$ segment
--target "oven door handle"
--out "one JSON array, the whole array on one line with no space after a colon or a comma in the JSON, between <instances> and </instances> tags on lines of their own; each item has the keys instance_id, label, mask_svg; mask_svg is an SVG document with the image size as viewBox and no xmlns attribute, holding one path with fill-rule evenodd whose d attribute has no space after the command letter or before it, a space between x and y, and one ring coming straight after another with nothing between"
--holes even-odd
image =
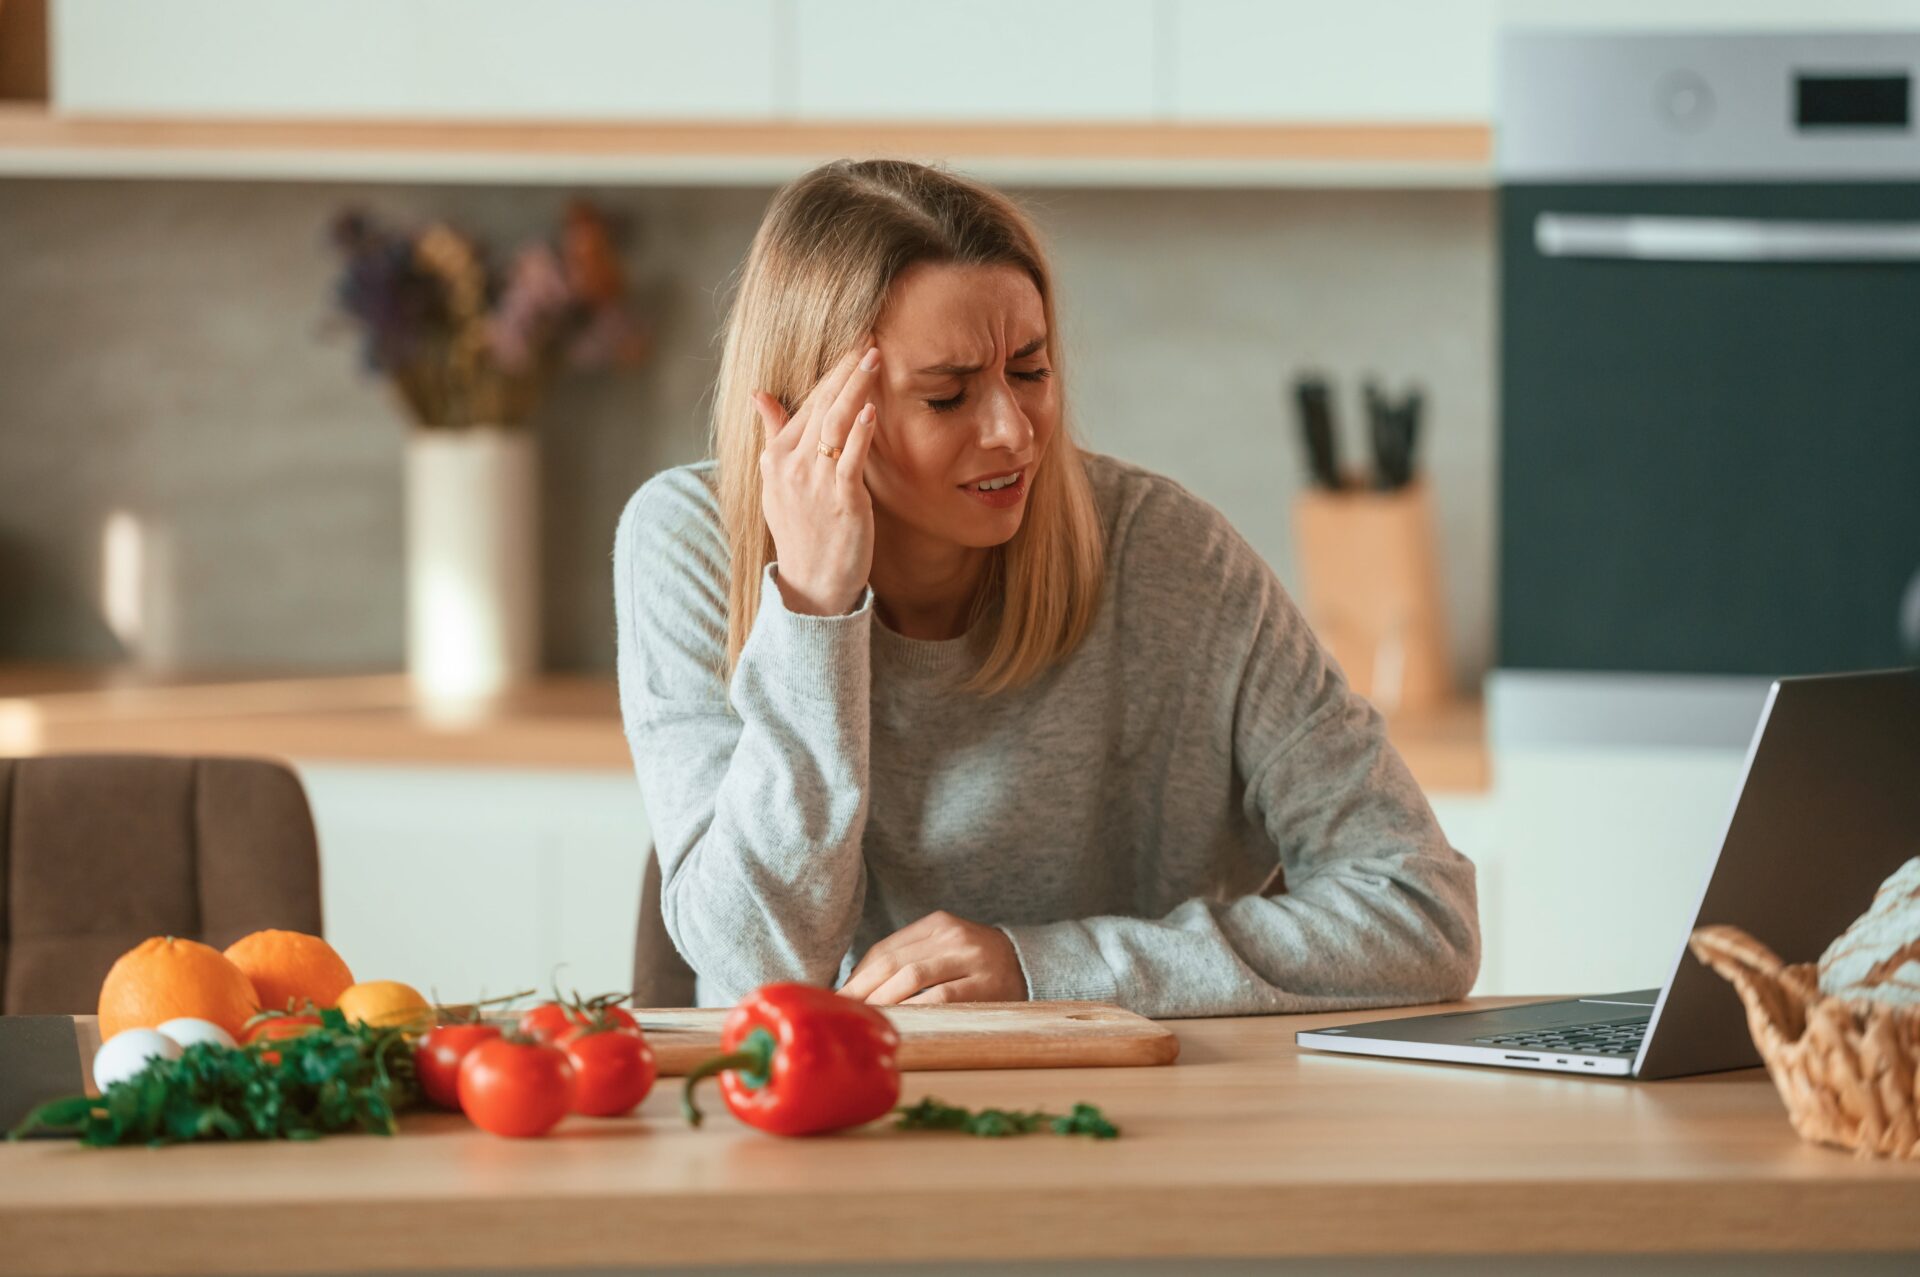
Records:
<instances>
[{"instance_id":1,"label":"oven door handle","mask_svg":"<svg viewBox=\"0 0 1920 1277\"><path fill-rule=\"evenodd\" d=\"M1920 262L1920 221L1897 222L1768 220L1651 215L1604 215L1542 212L1535 217L1534 238L1537 250L1546 257L1673 261L1777 263L1851 261Z\"/></svg>"}]
</instances>

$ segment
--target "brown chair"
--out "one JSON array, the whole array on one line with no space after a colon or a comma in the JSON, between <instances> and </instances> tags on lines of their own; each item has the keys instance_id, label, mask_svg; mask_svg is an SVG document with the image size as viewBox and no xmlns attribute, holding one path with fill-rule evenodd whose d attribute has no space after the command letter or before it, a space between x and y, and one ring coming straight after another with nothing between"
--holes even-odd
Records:
<instances>
[{"instance_id":1,"label":"brown chair","mask_svg":"<svg viewBox=\"0 0 1920 1277\"><path fill-rule=\"evenodd\" d=\"M650 844L645 855L640 910L636 938L632 1004L641 1007L692 1007L695 1002L695 973L675 947L665 927L661 911L661 876L658 857Z\"/></svg>"},{"instance_id":2,"label":"brown chair","mask_svg":"<svg viewBox=\"0 0 1920 1277\"><path fill-rule=\"evenodd\" d=\"M0 760L0 1013L92 1013L106 972L122 953L152 935L173 935L223 947L255 929L278 928L321 934L319 859L311 813L301 783L287 766L260 759L78 754Z\"/></svg>"}]
</instances>

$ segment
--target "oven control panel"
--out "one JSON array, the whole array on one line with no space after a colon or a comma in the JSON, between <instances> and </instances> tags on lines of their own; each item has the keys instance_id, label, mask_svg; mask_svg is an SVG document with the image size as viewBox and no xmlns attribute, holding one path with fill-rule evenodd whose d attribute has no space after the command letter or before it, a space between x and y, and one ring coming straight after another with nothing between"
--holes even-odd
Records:
<instances>
[{"instance_id":1,"label":"oven control panel","mask_svg":"<svg viewBox=\"0 0 1920 1277\"><path fill-rule=\"evenodd\" d=\"M1911 180L1920 173L1920 126L1916 125L1915 81L1920 78L1920 24L1909 30L1804 33L1785 31L1715 33L1511 27L1501 33L1496 111L1496 168L1502 181L1712 179L1743 180Z\"/></svg>"}]
</instances>

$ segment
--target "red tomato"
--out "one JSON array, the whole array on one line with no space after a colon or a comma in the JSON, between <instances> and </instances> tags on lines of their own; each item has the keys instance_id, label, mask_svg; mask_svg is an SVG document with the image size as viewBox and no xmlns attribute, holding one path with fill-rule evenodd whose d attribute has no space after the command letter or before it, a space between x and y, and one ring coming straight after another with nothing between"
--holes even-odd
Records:
<instances>
[{"instance_id":1,"label":"red tomato","mask_svg":"<svg viewBox=\"0 0 1920 1277\"><path fill-rule=\"evenodd\" d=\"M604 1117L622 1116L632 1111L647 1096L657 1077L656 1055L639 1031L622 1029L602 1029L590 1032L579 1028L564 1038L560 1044L573 1064L578 1080L571 1111L579 1114Z\"/></svg>"},{"instance_id":2,"label":"red tomato","mask_svg":"<svg viewBox=\"0 0 1920 1277\"><path fill-rule=\"evenodd\" d=\"M502 1034L498 1027L483 1022L440 1026L427 1033L416 1048L416 1070L423 1093L431 1103L446 1109L459 1110L458 1078L460 1066L467 1054L482 1042L499 1038Z\"/></svg>"},{"instance_id":3,"label":"red tomato","mask_svg":"<svg viewBox=\"0 0 1920 1277\"><path fill-rule=\"evenodd\" d=\"M615 1006L607 1006L600 1009L599 1014L603 1019L611 1020L618 1028L639 1033L640 1027L636 1019L622 1008Z\"/></svg>"},{"instance_id":4,"label":"red tomato","mask_svg":"<svg viewBox=\"0 0 1920 1277\"><path fill-rule=\"evenodd\" d=\"M564 1051L548 1044L519 1042L504 1037L480 1043L469 1051L459 1067L457 1088L461 1108L476 1125L496 1135L518 1137L542 1135L559 1122L569 1111L576 1087L575 1070Z\"/></svg>"},{"instance_id":5,"label":"red tomato","mask_svg":"<svg viewBox=\"0 0 1920 1277\"><path fill-rule=\"evenodd\" d=\"M557 1002L547 1002L530 1009L522 1014L517 1026L518 1033L534 1037L543 1042L555 1042L574 1027L574 1022L569 1015L566 1007Z\"/></svg>"},{"instance_id":6,"label":"red tomato","mask_svg":"<svg viewBox=\"0 0 1920 1277\"><path fill-rule=\"evenodd\" d=\"M529 1010L522 1015L517 1027L521 1034L534 1037L544 1042L556 1043L583 1024L570 1008L558 1002L547 1002ZM598 1012L603 1018L612 1020L618 1027L638 1031L638 1022L622 1008L609 1006Z\"/></svg>"}]
</instances>

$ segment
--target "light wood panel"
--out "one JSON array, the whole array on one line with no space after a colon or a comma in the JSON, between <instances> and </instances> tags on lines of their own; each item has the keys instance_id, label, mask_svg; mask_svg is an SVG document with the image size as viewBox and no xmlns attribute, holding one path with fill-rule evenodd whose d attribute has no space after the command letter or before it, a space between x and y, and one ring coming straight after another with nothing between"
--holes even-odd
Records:
<instances>
[{"instance_id":1,"label":"light wood panel","mask_svg":"<svg viewBox=\"0 0 1920 1277\"><path fill-rule=\"evenodd\" d=\"M823 160L844 156L896 156L948 162L1005 179L1097 184L1138 180L1232 185L1236 182L1485 185L1491 164L1490 129L1484 124L1006 124L842 122L813 123L565 123L64 118L29 104L0 107L0 172L290 177L358 174L378 178L569 181L592 177L615 181L782 181Z\"/></svg>"},{"instance_id":2,"label":"light wood panel","mask_svg":"<svg viewBox=\"0 0 1920 1277\"><path fill-rule=\"evenodd\" d=\"M1800 1143L1762 1069L1650 1084L1315 1054L1294 1048L1295 1030L1447 1008L1378 1012L1168 1022L1184 1045L1175 1068L915 1073L902 1098L1063 1111L1077 1100L1099 1104L1123 1132L1114 1142L1034 1136L1005 1141L893 1130L884 1123L827 1139L784 1142L740 1126L717 1104L699 1131L682 1124L675 1087L661 1086L632 1120L570 1119L544 1141L497 1141L450 1115L410 1117L400 1138L337 1137L309 1144L92 1151L50 1141L0 1147L0 1273L226 1273L258 1269L295 1239L303 1271L771 1262L1155 1256L1920 1250L1920 1163L1875 1163Z\"/></svg>"},{"instance_id":3,"label":"light wood panel","mask_svg":"<svg viewBox=\"0 0 1920 1277\"><path fill-rule=\"evenodd\" d=\"M107 750L172 753L255 754L309 760L626 770L632 763L621 726L613 678L551 675L454 720L434 716L416 704L404 674L192 682L146 682L97 670L0 666L0 756ZM1422 787L1433 793L1486 791L1491 778L1480 702L1456 701L1429 712L1402 714L1389 720L1388 733Z\"/></svg>"},{"instance_id":4,"label":"light wood panel","mask_svg":"<svg viewBox=\"0 0 1920 1277\"><path fill-rule=\"evenodd\" d=\"M1169 1028L1117 1007L1095 1002L1060 1001L889 1007L884 1012L902 1036L898 1062L904 1072L1009 1069L1159 1066L1175 1062L1180 1040ZM662 1076L681 1076L717 1052L726 1009L653 1008L633 1011L653 1045Z\"/></svg>"},{"instance_id":5,"label":"light wood panel","mask_svg":"<svg viewBox=\"0 0 1920 1277\"><path fill-rule=\"evenodd\" d=\"M383 674L190 682L118 680L101 672L40 667L0 672L0 754L29 755L71 751L113 751L213 754L254 754L297 759L430 765L487 765L547 769L625 770L632 765L620 724L616 687L612 678L553 676L454 716L419 705L404 674Z\"/></svg>"},{"instance_id":6,"label":"light wood panel","mask_svg":"<svg viewBox=\"0 0 1920 1277\"><path fill-rule=\"evenodd\" d=\"M874 152L1118 158L1412 162L1483 164L1491 159L1490 131L1484 124L1353 124L1244 125L833 123L575 123L141 119L63 118L43 109L15 108L0 114L0 145L80 148L145 146L306 150L366 150L705 155L800 155Z\"/></svg>"}]
</instances>

